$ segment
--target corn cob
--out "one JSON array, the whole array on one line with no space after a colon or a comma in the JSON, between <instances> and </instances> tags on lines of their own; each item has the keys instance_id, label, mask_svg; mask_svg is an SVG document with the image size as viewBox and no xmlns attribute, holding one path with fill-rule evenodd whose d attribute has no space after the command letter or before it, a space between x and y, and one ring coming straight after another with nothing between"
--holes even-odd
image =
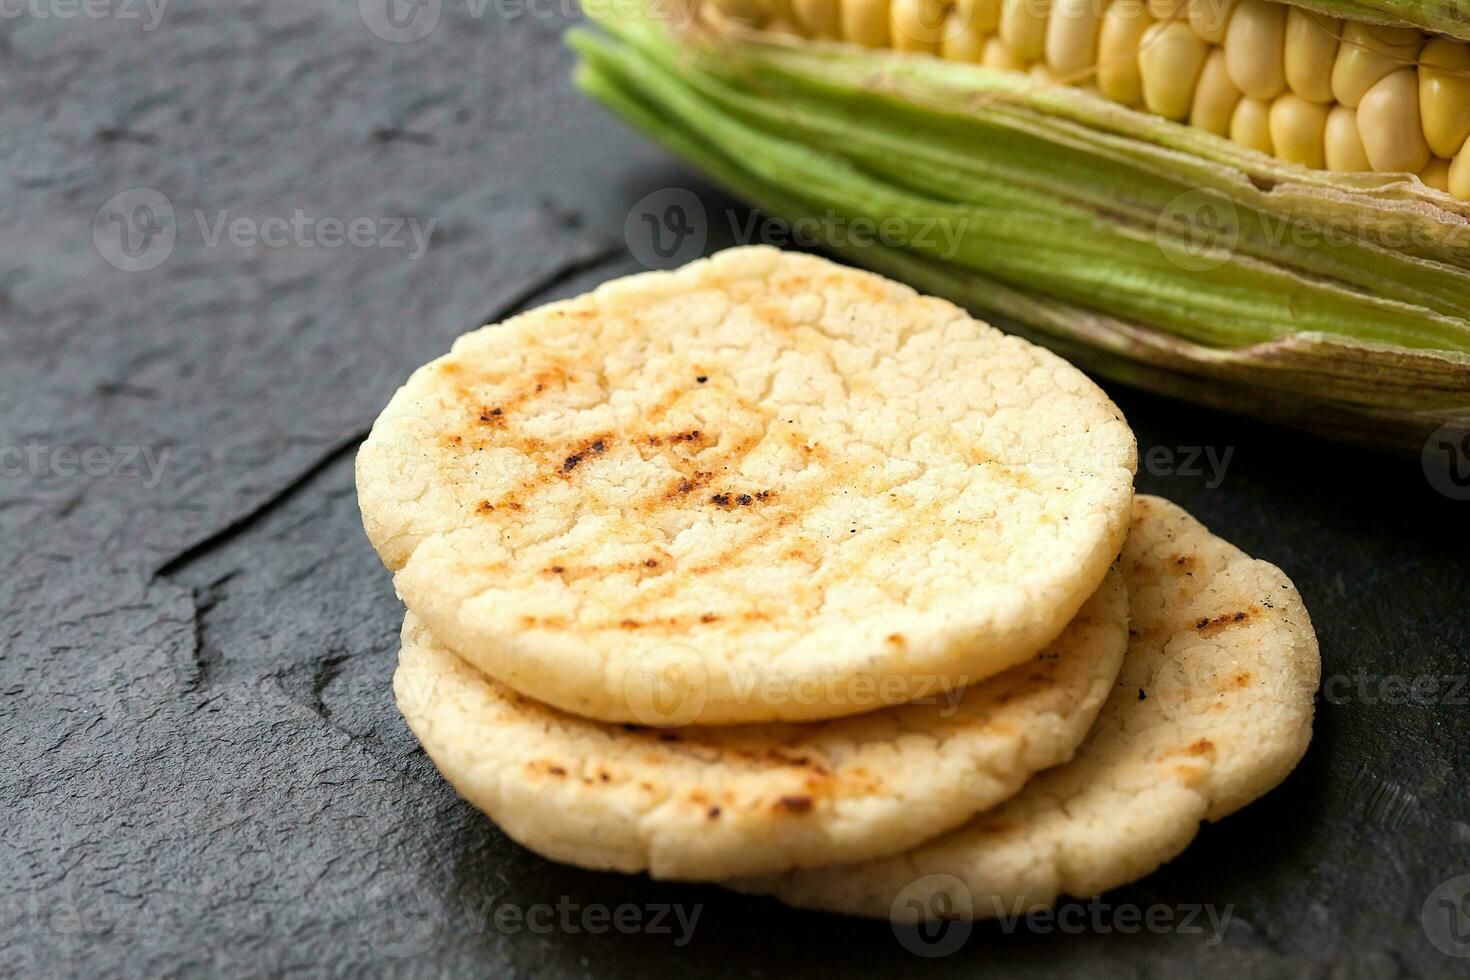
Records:
<instances>
[{"instance_id":1,"label":"corn cob","mask_svg":"<svg viewBox=\"0 0 1470 980\"><path fill-rule=\"evenodd\" d=\"M1470 426L1470 208L1410 176L1306 169L1367 157L1353 108L1306 98L1290 86L1305 68L1301 58L1282 68L1283 90L1270 100L1247 95L1234 84L1225 52L1195 31L1193 21L1163 0L1116 0L1099 19L1076 30L1102 47L1130 38L1138 19L1107 19L1119 5L1156 10L1157 57L1173 75L1196 74L1188 110L1209 117L1209 125L1179 125L1181 97L1146 81L1150 66L1136 58L1109 76L1100 71L1094 90L1035 82L1037 61L1012 72L804 39L796 27L753 34L723 20L718 33L673 31L654 21L588 11L612 36L574 31L581 86L628 120L748 200L779 216L901 223L898 244L824 243L835 253L989 313L1100 373L1184 398L1284 420L1328 434L1383 446L1419 448L1428 432L1446 423ZM966 0L968 23L994 27L928 40L939 53L957 48L1017 64L1000 33L1034 52L1037 27L1007 1ZM1274 159L1218 137L1233 128L1282 150ZM921 239L936 221L960 232L948 251ZM1228 220L1201 244L1199 216L1218 205ZM1049 0L1048 13L1086 18L1070 0ZM904 18L941 20L938 8L914 9ZM1298 135L1303 125L1322 129L1321 146ZM1449 181L1449 166L1427 174L1434 187ZM1293 31L1289 10L1282 26L1283 46Z\"/></svg>"},{"instance_id":2,"label":"corn cob","mask_svg":"<svg viewBox=\"0 0 1470 980\"><path fill-rule=\"evenodd\" d=\"M1414 173L1430 186L1467 201L1470 192L1470 43L1430 36L1417 29L1346 20L1270 0L967 0L809 0L798 10L787 10L784 0L713 0L704 9L706 20L809 38L826 37L1031 73L1033 77L1093 88L1111 100L1223 135L1252 148L1310 168ZM1363 153L1328 150L1327 119L1336 113L1335 139L1362 145Z\"/></svg>"}]
</instances>

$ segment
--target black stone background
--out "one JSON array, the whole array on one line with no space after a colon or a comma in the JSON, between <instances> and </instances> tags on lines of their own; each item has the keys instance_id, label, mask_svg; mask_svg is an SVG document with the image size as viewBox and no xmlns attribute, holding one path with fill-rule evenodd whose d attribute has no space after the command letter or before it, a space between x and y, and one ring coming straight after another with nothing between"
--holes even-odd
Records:
<instances>
[{"instance_id":1,"label":"black stone background","mask_svg":"<svg viewBox=\"0 0 1470 980\"><path fill-rule=\"evenodd\" d=\"M1234 906L1223 943L1188 932L1047 934L977 925L960 952L934 960L908 953L885 924L793 911L766 900L552 865L514 846L440 779L397 716L388 691L402 609L360 529L352 478L352 452L395 386L469 327L635 270L623 229L633 203L658 189L689 188L707 205L713 249L745 212L572 91L557 10L445 0L433 33L414 43L385 43L367 30L356 0L172 0L154 31L116 15L144 9L131 0L107 19L13 16L0 19L0 351L0 446L169 450L162 477L12 473L0 479L0 725L5 763L0 768L0 972L31 976L358 975L783 977L789 975L1470 976L1470 960L1447 957L1427 941L1420 912L1435 886L1470 869L1467 693L1383 703L1381 677L1458 677L1467 673L1467 506L1435 493L1415 460L1385 458L1111 386L1148 451L1175 452L1174 464L1146 466L1138 485L1176 500L1251 553L1281 564L1300 585L1320 634L1325 673L1346 678L1346 695L1320 704L1315 742L1300 769L1268 798L1203 833L1186 854L1146 880L1105 896L1111 903ZM401 248L206 248L192 214L410 217L438 220L427 255L410 262ZM141 185L164 192L179 216L176 248L157 270L128 273L105 264L91 234L93 214L116 192ZM694 936L497 929L495 908L561 902L701 905ZM1220 485L1182 465L1194 445L1234 451Z\"/></svg>"}]
</instances>

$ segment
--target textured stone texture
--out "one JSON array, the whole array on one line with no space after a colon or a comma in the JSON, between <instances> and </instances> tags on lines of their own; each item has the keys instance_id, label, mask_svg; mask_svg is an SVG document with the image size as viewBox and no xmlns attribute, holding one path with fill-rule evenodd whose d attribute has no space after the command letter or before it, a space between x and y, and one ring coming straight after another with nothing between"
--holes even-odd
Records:
<instances>
[{"instance_id":1,"label":"textured stone texture","mask_svg":"<svg viewBox=\"0 0 1470 980\"><path fill-rule=\"evenodd\" d=\"M885 925L789 911L771 902L547 865L512 845L438 779L392 707L388 687L401 611L357 524L350 455L376 412L410 369L480 322L632 270L623 230L632 203L660 187L690 187L719 216L731 203L573 93L560 16L505 16L521 6L443 0L438 26L416 43L385 43L366 28L357 2L171 2L152 31L146 6L117 3L140 19L7 15L0 38L0 448L34 450L35 467L8 453L0 492L0 718L3 733L0 964L34 976L335 974L633 976L680 971L741 978L839 970L962 976L1002 969L1024 975L1203 974L1462 975L1468 962L1443 955L1425 938L1420 910L1437 884L1470 870L1470 690L1442 679L1438 697L1383 698L1382 676L1446 678L1468 674L1466 508L1434 493L1413 461L1381 459L1119 389L1145 454L1139 486L1176 500L1247 551L1279 563L1297 580L1321 632L1325 674L1347 677L1320 708L1317 739L1301 769L1273 796L1205 833L1182 859L1108 902L1234 905L1223 943L1195 933L1047 935L977 926L959 952L931 961L910 954ZM195 216L289 217L298 209L310 217L409 216L437 222L427 254L411 262L403 249L209 246ZM117 192L141 185L163 192L176 212L177 244L158 269L128 273L106 265L92 239L92 216ZM495 910L563 901L702 906L691 943L663 934L514 929ZM1221 483L1183 465L1193 446L1234 450ZM124 465L128 446L168 454L155 480ZM102 449L79 474L63 449ZM724 219L712 222L710 248L730 237Z\"/></svg>"}]
</instances>

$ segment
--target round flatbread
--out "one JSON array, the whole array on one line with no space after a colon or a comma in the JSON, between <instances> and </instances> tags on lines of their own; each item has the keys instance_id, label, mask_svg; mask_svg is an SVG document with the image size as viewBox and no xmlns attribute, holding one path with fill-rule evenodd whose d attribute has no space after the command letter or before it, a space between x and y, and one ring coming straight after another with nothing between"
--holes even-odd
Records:
<instances>
[{"instance_id":1,"label":"round flatbread","mask_svg":"<svg viewBox=\"0 0 1470 980\"><path fill-rule=\"evenodd\" d=\"M1296 589L1277 567L1244 555L1167 500L1140 496L1135 500L1132 529L1119 564L1130 596L1130 642L1121 673L1092 733L1071 763L1037 777L1010 801L939 838L889 859L731 883L740 890L770 893L793 905L905 921L934 917L983 918L1011 916L1053 903L1059 895L1089 896L1142 877L1181 852L1205 820L1217 820L1274 788L1298 762L1309 743L1320 664L1314 631Z\"/></svg>"},{"instance_id":2,"label":"round flatbread","mask_svg":"<svg viewBox=\"0 0 1470 980\"><path fill-rule=\"evenodd\" d=\"M407 605L448 647L506 685L558 708L605 721L648 721L643 678L673 665L699 697L687 721L707 724L828 718L852 712L852 704L809 692L855 682L887 687L897 703L937 684L949 688L1023 662L1055 638L1100 583L1126 532L1136 452L1132 433L1111 401L1081 373L1049 352L980 323L956 307L889 281L814 257L755 247L731 250L674 272L635 276L462 337L449 354L419 370L393 398L358 455L358 490L365 527Z\"/></svg>"},{"instance_id":3,"label":"round flatbread","mask_svg":"<svg viewBox=\"0 0 1470 980\"><path fill-rule=\"evenodd\" d=\"M1016 792L1032 773L1070 758L1112 688L1126 645L1126 597L1118 574L1110 572L1103 585L1044 654L976 685L914 703L832 721L668 730L591 721L541 705L490 679L438 644L411 613L406 621L394 692L406 720L440 770L464 797L495 819L510 836L546 857L591 868L649 872L656 878L708 879L868 858L901 850L954 826Z\"/></svg>"}]
</instances>

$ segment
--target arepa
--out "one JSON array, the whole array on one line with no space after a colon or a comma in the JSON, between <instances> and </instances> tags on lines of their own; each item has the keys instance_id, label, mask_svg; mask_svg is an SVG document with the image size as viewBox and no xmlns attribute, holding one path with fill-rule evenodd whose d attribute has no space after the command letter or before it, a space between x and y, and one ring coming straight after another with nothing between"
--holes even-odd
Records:
<instances>
[{"instance_id":1,"label":"arepa","mask_svg":"<svg viewBox=\"0 0 1470 980\"><path fill-rule=\"evenodd\" d=\"M540 705L484 676L437 642L410 613L393 687L403 714L435 764L464 797L495 819L510 836L544 856L585 867L650 872L654 877L708 879L889 855L949 829L1015 793L1034 772L1067 760L1082 741L1112 687L1126 647L1127 601L1121 579L1114 571L1053 644L1042 655L981 683L930 699L833 721L669 730L592 721Z\"/></svg>"},{"instance_id":2,"label":"arepa","mask_svg":"<svg viewBox=\"0 0 1470 980\"><path fill-rule=\"evenodd\" d=\"M962 685L1017 665L1052 641L1100 584L1126 533L1136 452L1133 436L1117 409L1091 381L1058 357L904 286L817 258L751 246L670 272L634 276L467 335L445 356L417 371L382 413L357 459L363 523L408 607L446 647L513 689L563 710L606 721L645 722L665 675L697 690L697 708L678 722L709 724L826 718L863 710L857 699L830 694L860 686L885 690L884 704Z\"/></svg>"},{"instance_id":3,"label":"arepa","mask_svg":"<svg viewBox=\"0 0 1470 980\"><path fill-rule=\"evenodd\" d=\"M1141 877L1183 851L1205 820L1218 820L1277 786L1301 758L1309 742L1320 663L1315 635L1299 595L1282 571L1223 542L1173 503L1142 495L1135 501L1132 529L1119 565L1130 595L1131 639L1119 678L1092 732L1071 763L1038 776L1010 801L937 839L889 859L731 883L740 890L770 893L793 905L905 921L935 917L982 918L1013 916L1053 903L1059 895L1090 896Z\"/></svg>"}]
</instances>

